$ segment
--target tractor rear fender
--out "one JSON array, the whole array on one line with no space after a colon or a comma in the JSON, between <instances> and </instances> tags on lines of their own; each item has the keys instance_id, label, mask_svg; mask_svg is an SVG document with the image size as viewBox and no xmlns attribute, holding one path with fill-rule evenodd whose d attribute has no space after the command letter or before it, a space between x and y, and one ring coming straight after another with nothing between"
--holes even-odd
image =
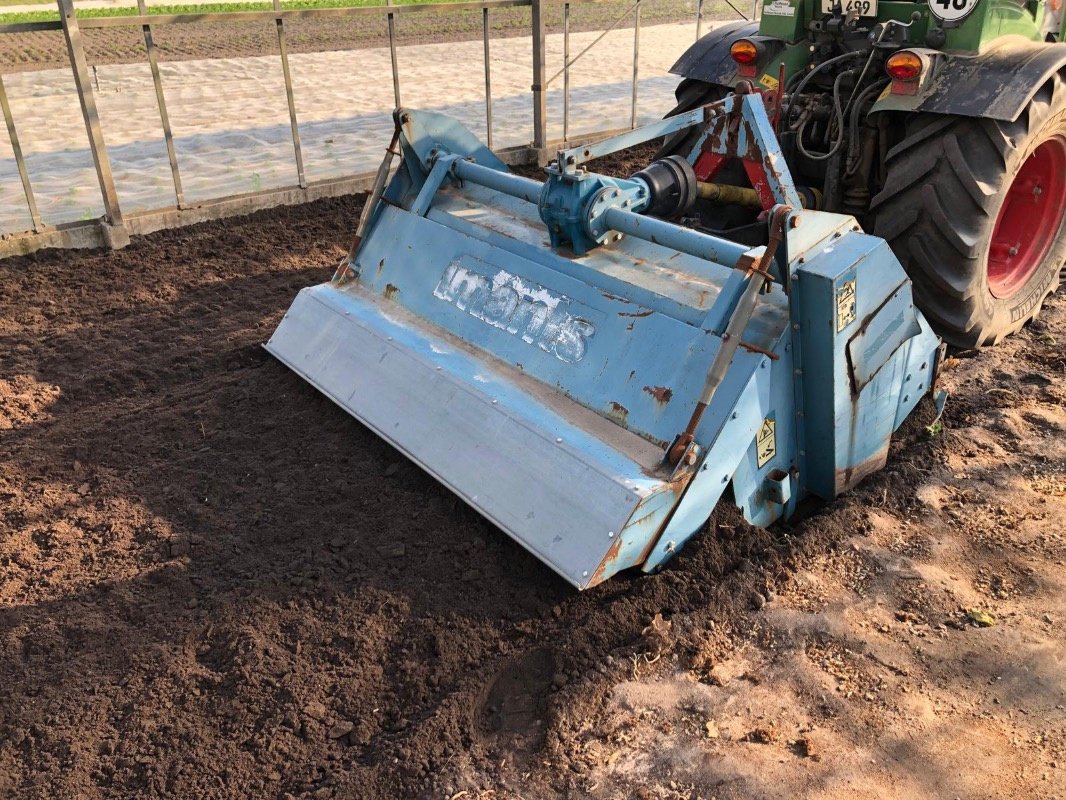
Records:
<instances>
[{"instance_id":1,"label":"tractor rear fender","mask_svg":"<svg viewBox=\"0 0 1066 800\"><path fill-rule=\"evenodd\" d=\"M737 75L737 65L730 56L730 45L739 38L749 38L763 44L772 55L784 47L784 41L758 35L758 23L741 20L720 26L703 36L684 53L669 70L682 77L730 87L735 85L739 79Z\"/></svg>"},{"instance_id":2,"label":"tractor rear fender","mask_svg":"<svg viewBox=\"0 0 1066 800\"><path fill-rule=\"evenodd\" d=\"M1039 88L1058 71L1066 70L1066 44L1050 44L1009 37L995 44L988 51L973 55L948 54L930 50L922 50L934 61L928 76L916 95L886 94L872 107L871 112L896 111L932 113L1013 121L1026 107Z\"/></svg>"}]
</instances>

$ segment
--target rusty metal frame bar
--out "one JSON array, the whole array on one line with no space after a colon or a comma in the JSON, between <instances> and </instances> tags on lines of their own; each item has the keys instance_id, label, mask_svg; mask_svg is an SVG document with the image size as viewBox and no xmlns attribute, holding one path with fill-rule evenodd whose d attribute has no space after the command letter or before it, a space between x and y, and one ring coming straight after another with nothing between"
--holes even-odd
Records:
<instances>
[{"instance_id":1,"label":"rusty metal frame bar","mask_svg":"<svg viewBox=\"0 0 1066 800\"><path fill-rule=\"evenodd\" d=\"M545 151L543 158L546 159L547 131L547 109L546 52L546 31L543 0L533 0L531 32L532 38L533 81L531 88L533 95L533 148L539 151Z\"/></svg>"},{"instance_id":2,"label":"rusty metal frame bar","mask_svg":"<svg viewBox=\"0 0 1066 800\"><path fill-rule=\"evenodd\" d=\"M394 107L399 109L402 105L400 87L395 30L395 15L394 10L387 13L387 23L392 77L394 98ZM394 0L386 0L386 6L391 9L395 8Z\"/></svg>"},{"instance_id":3,"label":"rusty metal frame bar","mask_svg":"<svg viewBox=\"0 0 1066 800\"><path fill-rule=\"evenodd\" d=\"M696 38L697 42L701 38L702 34L703 8L703 4L704 0L697 0L696 9Z\"/></svg>"},{"instance_id":4,"label":"rusty metal frame bar","mask_svg":"<svg viewBox=\"0 0 1066 800\"><path fill-rule=\"evenodd\" d=\"M565 2L563 9L563 98L563 120L562 137L564 141L568 139L569 133L570 85L570 2Z\"/></svg>"},{"instance_id":5,"label":"rusty metal frame bar","mask_svg":"<svg viewBox=\"0 0 1066 800\"><path fill-rule=\"evenodd\" d=\"M153 80L154 86L174 187L176 203L179 208L185 206L185 200L179 170L175 145L164 94L151 25L145 24L143 28L143 35ZM139 13L147 17L146 0L137 0Z\"/></svg>"},{"instance_id":6,"label":"rusty metal frame bar","mask_svg":"<svg viewBox=\"0 0 1066 800\"><path fill-rule=\"evenodd\" d=\"M284 20L279 16L276 20L276 27L285 88L297 171L298 184L301 188L305 188L307 184L293 90L284 29ZM273 4L276 11L281 11L280 0L273 0Z\"/></svg>"},{"instance_id":7,"label":"rusty metal frame bar","mask_svg":"<svg viewBox=\"0 0 1066 800\"><path fill-rule=\"evenodd\" d=\"M0 105L5 121L16 164L20 177L34 232L39 232L44 228L36 203L18 136L13 116L1 75L0 76Z\"/></svg>"},{"instance_id":8,"label":"rusty metal frame bar","mask_svg":"<svg viewBox=\"0 0 1066 800\"><path fill-rule=\"evenodd\" d=\"M641 14L641 0L636 0L634 15L634 34L632 80L631 117L630 126L635 128L637 121L637 111L639 68L640 40Z\"/></svg>"},{"instance_id":9,"label":"rusty metal frame bar","mask_svg":"<svg viewBox=\"0 0 1066 800\"><path fill-rule=\"evenodd\" d=\"M108 154L104 140L78 23L72 0L57 0L70 63L83 116L90 148L98 178L106 216L105 237L113 247L121 247L128 243L129 237L124 225Z\"/></svg>"},{"instance_id":10,"label":"rusty metal frame bar","mask_svg":"<svg viewBox=\"0 0 1066 800\"><path fill-rule=\"evenodd\" d=\"M490 35L489 8L485 6L482 10L483 43L484 53L485 91L486 123L486 144L491 150L493 143L493 120L491 76Z\"/></svg>"},{"instance_id":11,"label":"rusty metal frame bar","mask_svg":"<svg viewBox=\"0 0 1066 800\"><path fill-rule=\"evenodd\" d=\"M43 31L62 31L62 25L58 20L51 21L43 21L0 24L0 34L7 33L19 33Z\"/></svg>"}]
</instances>

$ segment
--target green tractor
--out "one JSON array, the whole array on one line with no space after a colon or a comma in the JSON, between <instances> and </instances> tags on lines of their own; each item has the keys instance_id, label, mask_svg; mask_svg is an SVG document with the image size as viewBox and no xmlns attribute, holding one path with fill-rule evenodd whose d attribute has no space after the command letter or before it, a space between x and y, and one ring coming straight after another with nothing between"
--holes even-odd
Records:
<instances>
[{"instance_id":1,"label":"green tractor","mask_svg":"<svg viewBox=\"0 0 1066 800\"><path fill-rule=\"evenodd\" d=\"M891 0L764 0L761 21L727 24L702 37L671 69L682 77L673 114L711 103L736 90L761 92L767 100L788 167L813 206L856 216L866 231L887 240L912 278L916 302L946 342L966 348L993 344L1028 323L1058 284L1066 248L1066 0L930 0L926 3ZM662 155L679 154L694 163L701 196L697 225L737 239L766 227L752 224L761 210L758 168L693 154L699 133L686 132L664 141Z\"/></svg>"}]
</instances>

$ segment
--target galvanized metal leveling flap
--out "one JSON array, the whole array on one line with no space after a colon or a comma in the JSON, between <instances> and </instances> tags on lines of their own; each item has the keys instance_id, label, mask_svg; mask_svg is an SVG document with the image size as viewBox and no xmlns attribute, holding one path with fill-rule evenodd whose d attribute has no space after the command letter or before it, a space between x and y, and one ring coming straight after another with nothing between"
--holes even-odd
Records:
<instances>
[{"instance_id":1,"label":"galvanized metal leveling flap","mask_svg":"<svg viewBox=\"0 0 1066 800\"><path fill-rule=\"evenodd\" d=\"M884 464L891 434L930 387L937 367L939 342L913 304L908 280L884 241L863 234L850 217L802 209L758 95L740 95L588 147L560 152L543 183L514 175L468 131L442 114L397 110L397 132L357 230L356 243L331 282L302 290L266 346L270 352L421 466L577 587L587 588L630 566L655 571L698 531L727 488L749 521L762 526L791 513L806 494L832 498ZM758 160L776 205L768 216L767 245L752 248L661 218L682 215L695 190L690 162L705 154ZM629 179L610 178L582 168L590 159L691 126L703 131L690 159L654 164ZM387 179L395 155L402 159L393 178Z\"/></svg>"}]
</instances>

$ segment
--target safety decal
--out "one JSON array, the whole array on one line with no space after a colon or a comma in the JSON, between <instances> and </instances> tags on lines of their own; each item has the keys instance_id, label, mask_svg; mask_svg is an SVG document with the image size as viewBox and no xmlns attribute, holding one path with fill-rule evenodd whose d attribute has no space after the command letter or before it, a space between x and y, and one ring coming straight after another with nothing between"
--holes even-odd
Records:
<instances>
[{"instance_id":1,"label":"safety decal","mask_svg":"<svg viewBox=\"0 0 1066 800\"><path fill-rule=\"evenodd\" d=\"M757 468L761 468L776 455L776 424L774 419L770 418L766 418L756 435L755 441L757 456Z\"/></svg>"},{"instance_id":2,"label":"safety decal","mask_svg":"<svg viewBox=\"0 0 1066 800\"><path fill-rule=\"evenodd\" d=\"M852 279L841 284L836 291L836 302L837 332L841 332L856 319L856 280Z\"/></svg>"}]
</instances>

